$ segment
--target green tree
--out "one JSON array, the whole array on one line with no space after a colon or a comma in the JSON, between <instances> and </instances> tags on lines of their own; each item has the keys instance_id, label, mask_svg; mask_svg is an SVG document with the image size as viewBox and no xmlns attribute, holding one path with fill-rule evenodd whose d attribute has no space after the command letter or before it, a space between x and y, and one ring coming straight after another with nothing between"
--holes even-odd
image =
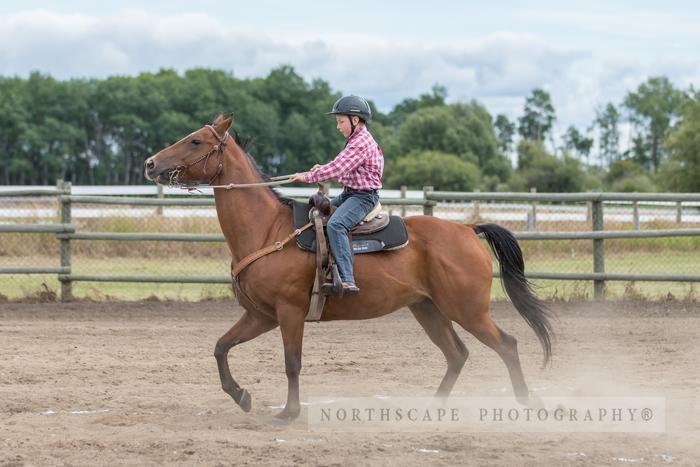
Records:
<instances>
[{"instance_id":1,"label":"green tree","mask_svg":"<svg viewBox=\"0 0 700 467\"><path fill-rule=\"evenodd\" d=\"M630 112L630 120L636 127L641 143L635 145L638 151L634 154L640 161L656 172L664 156L663 142L667 132L674 121L679 117L681 109L686 97L682 91L675 88L668 78L662 76L649 78L646 82L639 85L636 91L628 93L624 100L624 105Z\"/></svg>"},{"instance_id":2,"label":"green tree","mask_svg":"<svg viewBox=\"0 0 700 467\"><path fill-rule=\"evenodd\" d=\"M604 108L596 110L596 117L593 124L594 128L598 128L598 153L601 164L604 163L608 165L619 158L619 132L618 128L620 115L617 109L612 103L608 103Z\"/></svg>"},{"instance_id":3,"label":"green tree","mask_svg":"<svg viewBox=\"0 0 700 467\"><path fill-rule=\"evenodd\" d=\"M379 122L373 122L370 126L370 131L375 139L382 149L385 161L389 161L398 157L401 152L399 142L395 131L391 128Z\"/></svg>"},{"instance_id":4,"label":"green tree","mask_svg":"<svg viewBox=\"0 0 700 467\"><path fill-rule=\"evenodd\" d=\"M547 152L541 141L535 141L521 140L518 145L519 168L514 177L512 185L515 190L522 191L528 190L533 187L542 192L574 192L583 191L585 187L586 174L581 165L580 161L566 152L561 159Z\"/></svg>"},{"instance_id":5,"label":"green tree","mask_svg":"<svg viewBox=\"0 0 700 467\"><path fill-rule=\"evenodd\" d=\"M540 88L535 88L530 96L526 98L523 116L519 118L518 132L523 139L534 141L544 141L551 130L555 119L555 111L551 101L550 93Z\"/></svg>"},{"instance_id":6,"label":"green tree","mask_svg":"<svg viewBox=\"0 0 700 467\"><path fill-rule=\"evenodd\" d=\"M325 115L337 96L323 80L306 82L289 67L281 67L272 71L268 77L242 80L222 70L192 69L181 75L173 70L162 70L156 73L143 73L137 76L116 76L101 80L80 80L58 81L47 75L33 73L26 79L0 77L0 180L4 183L54 183L57 176L76 183L116 184L121 183L143 183L142 166L144 158L211 120L221 111L234 113L236 130L244 137L258 137L252 153L265 169L298 171L331 158L343 146L332 119Z\"/></svg>"},{"instance_id":7,"label":"green tree","mask_svg":"<svg viewBox=\"0 0 700 467\"><path fill-rule=\"evenodd\" d=\"M494 122L494 128L498 139L499 147L502 153L507 154L513 150L513 139L516 133L516 125L508 119L506 115L502 114L498 114Z\"/></svg>"},{"instance_id":8,"label":"green tree","mask_svg":"<svg viewBox=\"0 0 700 467\"><path fill-rule=\"evenodd\" d=\"M408 116L422 109L433 107L446 105L447 89L443 85L435 84L431 89L431 93L420 95L417 99L411 98L405 99L394 107L384 120L381 115L377 120L384 124L392 126L397 126L404 122Z\"/></svg>"},{"instance_id":9,"label":"green tree","mask_svg":"<svg viewBox=\"0 0 700 467\"><path fill-rule=\"evenodd\" d=\"M11 78L0 77L0 179L5 186L14 183L24 184L26 178L31 170L32 164L21 156L21 136L24 130L29 123L29 114L26 103L27 94L25 90L25 81L17 77Z\"/></svg>"},{"instance_id":10,"label":"green tree","mask_svg":"<svg viewBox=\"0 0 700 467\"><path fill-rule=\"evenodd\" d=\"M267 153L264 158L263 168L269 173L286 173L307 170L315 164L327 161L334 157L342 147L342 139L335 128L335 120L326 114L339 96L331 92L329 85L320 79L308 84L288 65L272 70L264 80L253 80L253 94L259 102L269 103L274 110L279 122L274 135L267 130L263 130L271 144L267 148Z\"/></svg>"},{"instance_id":11,"label":"green tree","mask_svg":"<svg viewBox=\"0 0 700 467\"><path fill-rule=\"evenodd\" d=\"M13 177L22 183L41 184L53 184L58 177L63 178L80 165L82 156L85 152L85 133L81 116L85 114L85 103L82 99L81 88L76 81L60 82L47 75L33 71L25 82L11 81L15 94L8 99L3 99L1 104L8 113L9 119L3 120L1 133L10 132L3 140L9 152L4 158L11 159L4 177L10 182Z\"/></svg>"},{"instance_id":12,"label":"green tree","mask_svg":"<svg viewBox=\"0 0 700 467\"><path fill-rule=\"evenodd\" d=\"M563 137L565 149L581 158L583 158L588 162L590 153L593 143L593 139L585 136L578 129L573 126L569 126Z\"/></svg>"},{"instance_id":13,"label":"green tree","mask_svg":"<svg viewBox=\"0 0 700 467\"><path fill-rule=\"evenodd\" d=\"M621 159L613 162L609 167L604 179L606 188L611 191L620 192L652 192L657 190L648 173L647 169L638 162L632 159Z\"/></svg>"},{"instance_id":14,"label":"green tree","mask_svg":"<svg viewBox=\"0 0 700 467\"><path fill-rule=\"evenodd\" d=\"M510 163L498 149L498 142L493 129L490 115L483 106L473 101L466 104L456 104L426 108L411 114L397 130L397 138L401 154L405 155L416 150L432 150L456 155L466 161L477 164L483 174L494 177L501 181L507 181L511 172Z\"/></svg>"},{"instance_id":15,"label":"green tree","mask_svg":"<svg viewBox=\"0 0 700 467\"><path fill-rule=\"evenodd\" d=\"M388 188L399 188L402 184L418 190L424 186L432 186L437 190L471 191L479 186L480 176L479 168L472 162L466 161L456 155L444 153L439 151L423 150L416 150L390 163L385 172L385 183Z\"/></svg>"},{"instance_id":16,"label":"green tree","mask_svg":"<svg viewBox=\"0 0 700 467\"><path fill-rule=\"evenodd\" d=\"M670 134L666 143L669 154L668 159L662 163L659 173L662 186L669 191L690 192L700 192L700 94L696 94L684 107L681 121L678 125Z\"/></svg>"}]
</instances>

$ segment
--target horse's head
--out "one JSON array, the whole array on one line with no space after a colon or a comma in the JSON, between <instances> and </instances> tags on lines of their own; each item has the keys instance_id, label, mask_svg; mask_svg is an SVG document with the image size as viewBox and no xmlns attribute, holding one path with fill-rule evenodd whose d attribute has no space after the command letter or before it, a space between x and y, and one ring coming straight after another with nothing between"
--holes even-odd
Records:
<instances>
[{"instance_id":1,"label":"horse's head","mask_svg":"<svg viewBox=\"0 0 700 467\"><path fill-rule=\"evenodd\" d=\"M207 125L183 138L179 141L165 148L145 161L145 177L149 180L159 183L177 185L188 185L202 183L211 183L221 173L223 161L223 153L225 145L232 142L227 131L230 127L232 122L232 116L225 117L221 113L211 125Z\"/></svg>"}]
</instances>

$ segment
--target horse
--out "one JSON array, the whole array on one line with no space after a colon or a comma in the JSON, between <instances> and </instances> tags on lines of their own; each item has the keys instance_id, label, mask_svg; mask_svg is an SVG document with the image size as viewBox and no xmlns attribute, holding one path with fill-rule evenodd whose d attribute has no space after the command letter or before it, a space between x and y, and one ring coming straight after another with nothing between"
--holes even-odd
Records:
<instances>
[{"instance_id":1,"label":"horse","mask_svg":"<svg viewBox=\"0 0 700 467\"><path fill-rule=\"evenodd\" d=\"M498 354L505 363L517 401L527 405L529 392L520 363L516 339L499 328L491 317L492 258L479 236L485 237L499 263L504 289L517 310L537 336L543 349L545 366L550 359L553 334L550 311L536 295L524 275L524 263L521 248L511 232L495 224L464 225L429 216L409 216L404 218L409 235L408 245L397 250L358 255L354 263L359 294L342 298L328 297L321 321L376 318L407 307L431 340L444 354L448 366L434 396L448 398L468 357L468 351L453 327L456 323ZM237 322L217 341L214 351L222 388L246 413L251 410L251 396L232 376L228 362L229 351L234 347L280 326L288 385L286 405L275 417L288 423L300 414L299 388L304 328L316 266L315 255L279 241L294 236L290 201L268 186L240 189L234 187L244 184L263 184L266 179L235 136L229 138L233 117L219 114L211 125L206 125L148 158L144 170L146 178L157 183L185 186L200 183L216 184L214 196L218 220L231 254L232 271L251 255L265 248L272 252L249 264L234 281L235 294L245 311Z\"/></svg>"}]
</instances>

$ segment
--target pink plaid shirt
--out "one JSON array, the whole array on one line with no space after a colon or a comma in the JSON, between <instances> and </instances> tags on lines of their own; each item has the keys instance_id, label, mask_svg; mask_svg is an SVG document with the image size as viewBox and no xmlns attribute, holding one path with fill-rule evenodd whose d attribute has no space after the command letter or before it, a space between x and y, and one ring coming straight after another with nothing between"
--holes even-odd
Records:
<instances>
[{"instance_id":1,"label":"pink plaid shirt","mask_svg":"<svg viewBox=\"0 0 700 467\"><path fill-rule=\"evenodd\" d=\"M383 154L381 149L365 126L358 126L348 141L344 149L330 162L304 174L304 182L311 183L332 180L337 180L345 187L367 190L378 189L382 187L381 179L383 172L384 163Z\"/></svg>"}]
</instances>

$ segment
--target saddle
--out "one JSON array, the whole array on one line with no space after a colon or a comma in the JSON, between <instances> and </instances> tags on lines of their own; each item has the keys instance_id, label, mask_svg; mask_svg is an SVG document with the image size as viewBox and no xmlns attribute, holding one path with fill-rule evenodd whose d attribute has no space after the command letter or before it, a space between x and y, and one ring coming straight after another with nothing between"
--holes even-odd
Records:
<instances>
[{"instance_id":1,"label":"saddle","mask_svg":"<svg viewBox=\"0 0 700 467\"><path fill-rule=\"evenodd\" d=\"M385 228L390 223L390 218L386 213L382 213L382 207L380 202L378 202L363 219L360 223L353 227L350 231L350 235L362 235L377 232ZM311 208L309 212L309 219L311 220L313 207L315 208L321 216L323 225L326 226L330 218L337 208L331 204L329 199L319 191L311 197L308 203Z\"/></svg>"},{"instance_id":2,"label":"saddle","mask_svg":"<svg viewBox=\"0 0 700 467\"><path fill-rule=\"evenodd\" d=\"M342 285L335 262L328 246L325 227L335 209L326 196L319 192L312 196L307 203L294 201L293 206L294 228L299 228L311 221L315 227L305 231L296 238L297 244L301 249L316 253L316 271L314 284L311 294L311 302L306 321L319 321L328 296L342 297ZM358 225L351 229L349 236L352 247L353 254L365 254L402 248L408 244L408 233L403 219L399 216L393 216L381 211L381 205L378 203Z\"/></svg>"},{"instance_id":3,"label":"saddle","mask_svg":"<svg viewBox=\"0 0 700 467\"><path fill-rule=\"evenodd\" d=\"M380 212L382 206L378 203L362 222L353 228L350 232L352 243L352 250L354 254L363 254L381 251L398 249L408 244L408 233L403 219L399 216L391 216L385 212ZM309 203L294 201L293 208L294 228L300 228L309 222L312 218L312 209L318 209L324 228L327 223L331 213L335 208L325 196L317 194L310 198ZM316 253L319 238L314 228L305 231L295 239L300 249ZM320 208L316 208L313 200L318 200ZM375 212L377 213L373 220L368 220Z\"/></svg>"}]
</instances>

